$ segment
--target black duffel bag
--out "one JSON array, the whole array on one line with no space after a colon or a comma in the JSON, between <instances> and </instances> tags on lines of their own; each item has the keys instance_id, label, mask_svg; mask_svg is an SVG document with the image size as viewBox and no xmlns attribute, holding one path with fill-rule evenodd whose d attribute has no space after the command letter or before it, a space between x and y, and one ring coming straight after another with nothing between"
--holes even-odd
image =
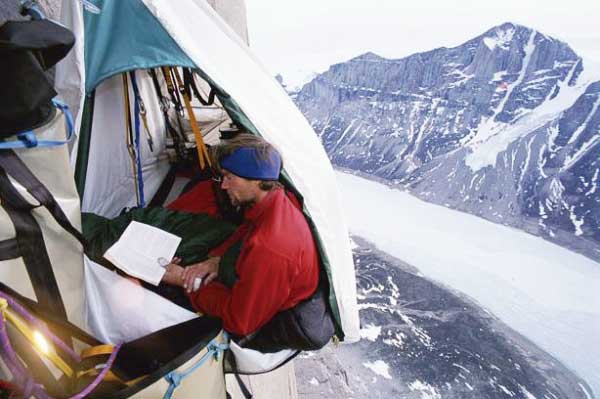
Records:
<instances>
[{"instance_id":1,"label":"black duffel bag","mask_svg":"<svg viewBox=\"0 0 600 399\"><path fill-rule=\"evenodd\" d=\"M308 350L318 350L327 344L336 332L327 300L326 289L320 285L312 296L290 309L277 313L273 318L241 346L265 353L271 353L285 349Z\"/></svg>"}]
</instances>

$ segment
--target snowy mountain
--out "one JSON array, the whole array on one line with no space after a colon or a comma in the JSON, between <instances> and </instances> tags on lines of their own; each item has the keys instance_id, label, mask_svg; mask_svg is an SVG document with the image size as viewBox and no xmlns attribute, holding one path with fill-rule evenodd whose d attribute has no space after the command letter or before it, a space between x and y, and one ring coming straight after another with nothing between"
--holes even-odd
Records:
<instances>
[{"instance_id":1,"label":"snowy mountain","mask_svg":"<svg viewBox=\"0 0 600 399\"><path fill-rule=\"evenodd\" d=\"M344 63L334 65L291 95L320 137L334 164L362 172L404 187L421 198L541 235L596 259L600 259L600 83L600 67L594 67L582 59L565 43L523 26L505 23L455 48L441 48L396 60L385 59L372 53L365 54Z\"/></svg>"},{"instance_id":2,"label":"snowy mountain","mask_svg":"<svg viewBox=\"0 0 600 399\"><path fill-rule=\"evenodd\" d=\"M281 74L277 75L276 79L282 84L287 91L292 93L300 91L305 84L313 80L319 74L312 70L304 68L295 68L297 69L288 70L285 74Z\"/></svg>"}]
</instances>

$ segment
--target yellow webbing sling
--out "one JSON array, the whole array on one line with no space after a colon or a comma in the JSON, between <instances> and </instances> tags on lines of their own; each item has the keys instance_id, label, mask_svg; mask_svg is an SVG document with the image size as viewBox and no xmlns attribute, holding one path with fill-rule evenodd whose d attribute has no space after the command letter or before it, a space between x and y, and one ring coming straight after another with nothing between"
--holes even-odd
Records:
<instances>
[{"instance_id":1,"label":"yellow webbing sling","mask_svg":"<svg viewBox=\"0 0 600 399\"><path fill-rule=\"evenodd\" d=\"M99 356L110 356L114 350L115 346L108 344L103 344L87 348L81 351L81 359L83 360ZM110 370L109 370L103 380L103 381L120 383L128 386L135 385L139 381L146 377L146 375L144 375L129 381L124 381L116 375ZM95 366L89 369L76 372L77 378L88 377L95 378L100 371Z\"/></svg>"},{"instance_id":2,"label":"yellow webbing sling","mask_svg":"<svg viewBox=\"0 0 600 399\"><path fill-rule=\"evenodd\" d=\"M206 164L211 167L211 163L207 148L203 140L203 138L191 105L191 99L189 93L187 93L184 86L177 68L175 67L171 69L173 70L177 83L178 88L184 100L185 106L189 116L191 126L194 133L200 168L205 170ZM164 74L167 76L170 74L166 73ZM167 86L169 83L167 80Z\"/></svg>"}]
</instances>

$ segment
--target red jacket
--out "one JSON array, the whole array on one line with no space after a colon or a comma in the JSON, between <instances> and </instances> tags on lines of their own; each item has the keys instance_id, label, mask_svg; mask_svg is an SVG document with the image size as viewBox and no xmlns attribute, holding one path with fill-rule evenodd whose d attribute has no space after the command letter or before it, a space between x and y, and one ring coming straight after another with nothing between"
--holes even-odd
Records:
<instances>
[{"instance_id":1,"label":"red jacket","mask_svg":"<svg viewBox=\"0 0 600 399\"><path fill-rule=\"evenodd\" d=\"M260 203L246 211L245 222L224 244L212 251L211 255L222 256L228 248L241 238L245 239L235 266L238 279L231 289L218 282L213 282L190 295L191 302L203 313L221 318L227 331L240 335L246 335L255 331L268 322L277 312L291 308L314 293L318 284L319 272L319 262L317 248L307 222L300 210L285 194L283 189L272 190Z\"/></svg>"}]
</instances>

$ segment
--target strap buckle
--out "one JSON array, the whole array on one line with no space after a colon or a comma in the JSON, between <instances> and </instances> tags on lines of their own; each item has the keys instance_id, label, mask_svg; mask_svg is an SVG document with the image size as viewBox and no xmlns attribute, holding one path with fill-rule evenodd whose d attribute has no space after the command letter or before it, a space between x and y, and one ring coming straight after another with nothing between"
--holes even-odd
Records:
<instances>
[{"instance_id":1,"label":"strap buckle","mask_svg":"<svg viewBox=\"0 0 600 399\"><path fill-rule=\"evenodd\" d=\"M31 131L27 131L21 133L17 135L17 139L21 141L25 146L27 148L32 148L37 146L38 145L38 141L36 135Z\"/></svg>"}]
</instances>

